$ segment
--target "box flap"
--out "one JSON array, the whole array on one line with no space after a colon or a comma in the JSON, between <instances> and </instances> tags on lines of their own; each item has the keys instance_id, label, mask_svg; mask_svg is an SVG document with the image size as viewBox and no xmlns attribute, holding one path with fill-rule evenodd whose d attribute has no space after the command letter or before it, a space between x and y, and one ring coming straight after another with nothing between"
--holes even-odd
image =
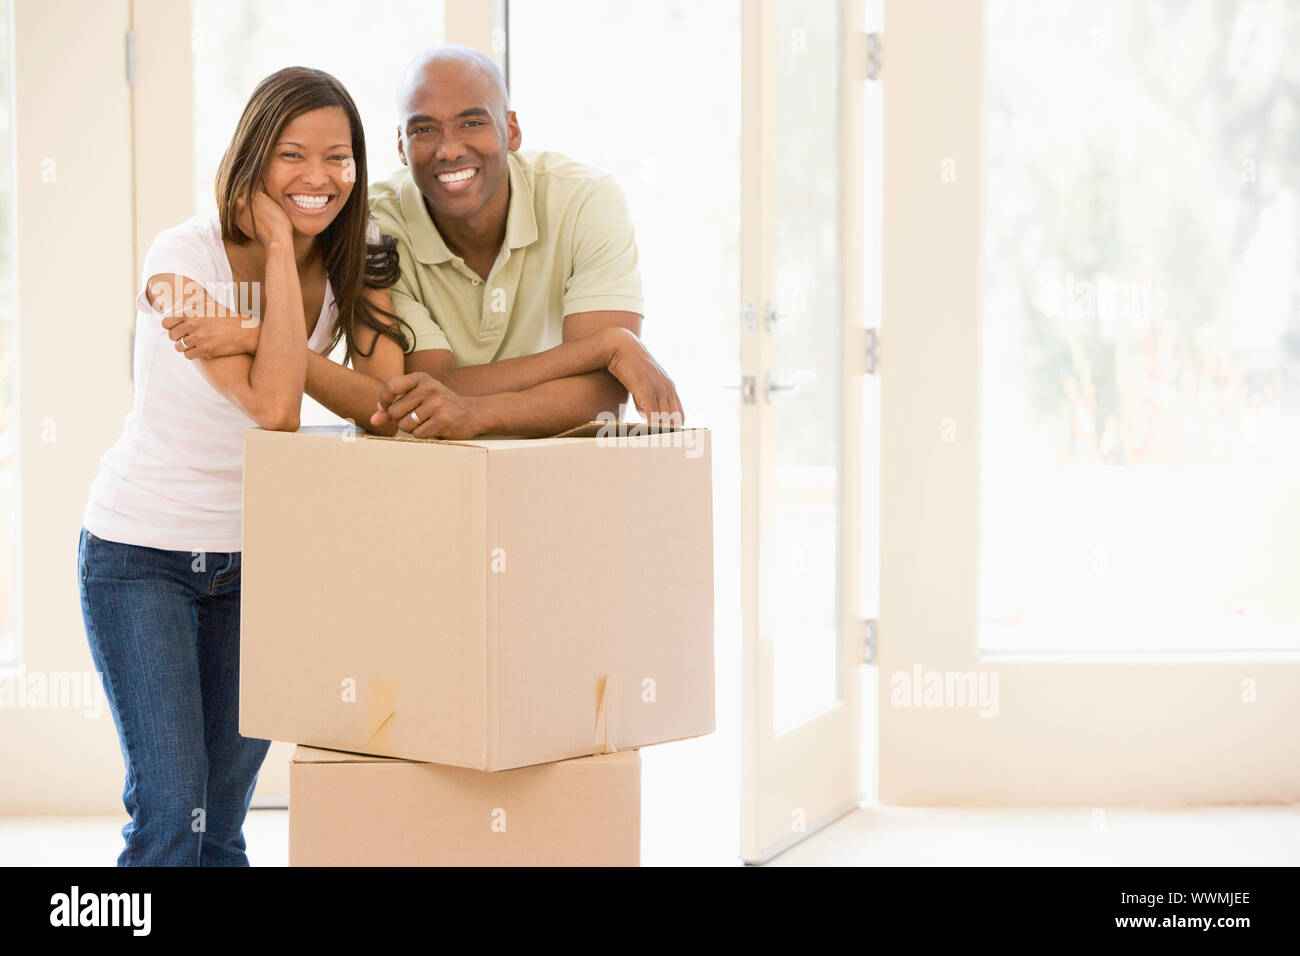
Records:
<instances>
[{"instance_id":1,"label":"box flap","mask_svg":"<svg viewBox=\"0 0 1300 956\"><path fill-rule=\"evenodd\" d=\"M374 755L370 755L301 745L297 745L291 759L291 763L298 764L412 763L423 764L427 762ZM558 764L568 764L572 761L594 760L601 761L602 765L613 766L639 760L639 748L630 748L612 753L571 758L553 763ZM495 773L508 773L512 772L507 770ZM461 771L466 768L454 768ZM480 771L486 773L491 771Z\"/></svg>"},{"instance_id":2,"label":"box flap","mask_svg":"<svg viewBox=\"0 0 1300 956\"><path fill-rule=\"evenodd\" d=\"M418 438L405 431L399 431L393 436L372 435L360 428L343 423L338 424L301 426L296 433L343 438L356 437L386 441L398 441L483 447L503 441L544 441L555 438L632 437L673 432L698 430L696 426L690 427L652 424L640 421L606 421L590 421L550 436L484 435L471 439L455 440L436 438Z\"/></svg>"},{"instance_id":3,"label":"box flap","mask_svg":"<svg viewBox=\"0 0 1300 956\"><path fill-rule=\"evenodd\" d=\"M683 426L660 425L637 421L607 421L591 421L559 433L552 437L560 438L569 437L597 437L606 436L613 437L636 436L690 430Z\"/></svg>"},{"instance_id":4,"label":"box flap","mask_svg":"<svg viewBox=\"0 0 1300 956\"><path fill-rule=\"evenodd\" d=\"M377 762L381 763L404 762L412 762L396 758L363 754L298 745L291 758L291 763L303 764L308 763L366 763Z\"/></svg>"}]
</instances>

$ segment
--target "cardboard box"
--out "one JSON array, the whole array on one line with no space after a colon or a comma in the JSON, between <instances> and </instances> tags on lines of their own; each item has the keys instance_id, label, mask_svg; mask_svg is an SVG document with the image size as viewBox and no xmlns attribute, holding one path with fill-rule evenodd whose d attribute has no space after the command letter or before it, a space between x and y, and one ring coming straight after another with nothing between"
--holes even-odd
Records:
<instances>
[{"instance_id":1,"label":"cardboard box","mask_svg":"<svg viewBox=\"0 0 1300 956\"><path fill-rule=\"evenodd\" d=\"M310 748L297 747L290 766L290 866L331 866L540 865L637 866L640 860L640 754L634 750L494 773Z\"/></svg>"},{"instance_id":2,"label":"cardboard box","mask_svg":"<svg viewBox=\"0 0 1300 956\"><path fill-rule=\"evenodd\" d=\"M331 427L304 428L295 434L251 429L246 435L243 538L240 732L246 736L486 770L501 770L701 735L714 730L713 563L709 432L703 428L651 435L602 435L596 425L563 437L449 442L381 438Z\"/></svg>"}]
</instances>

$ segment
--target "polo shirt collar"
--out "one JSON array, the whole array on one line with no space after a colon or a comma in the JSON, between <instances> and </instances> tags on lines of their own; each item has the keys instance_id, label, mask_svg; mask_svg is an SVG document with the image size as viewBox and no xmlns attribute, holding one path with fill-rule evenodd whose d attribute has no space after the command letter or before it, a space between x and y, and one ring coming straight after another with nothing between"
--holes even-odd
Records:
<instances>
[{"instance_id":1,"label":"polo shirt collar","mask_svg":"<svg viewBox=\"0 0 1300 956\"><path fill-rule=\"evenodd\" d=\"M409 172L400 192L400 204L409 232L413 252L417 260L426 264L437 264L450 261L455 258L438 231L426 206L420 189ZM518 249L537 241L538 233L532 184L515 152L511 150L508 154L508 173L511 190L508 209L505 242L507 249Z\"/></svg>"}]
</instances>

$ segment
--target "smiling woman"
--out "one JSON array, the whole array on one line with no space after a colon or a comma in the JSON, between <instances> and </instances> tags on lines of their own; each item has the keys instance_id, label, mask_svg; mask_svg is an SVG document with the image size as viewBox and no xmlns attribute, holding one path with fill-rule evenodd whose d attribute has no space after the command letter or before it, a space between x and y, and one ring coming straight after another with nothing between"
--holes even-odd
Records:
<instances>
[{"instance_id":1,"label":"smiling woman","mask_svg":"<svg viewBox=\"0 0 1300 956\"><path fill-rule=\"evenodd\" d=\"M85 509L77 559L83 617L95 668L102 675L126 765L124 845L118 865L248 865L241 827L269 741L244 738L238 733L238 706L243 436L249 426L296 431L305 389L340 416L367 423L385 381L401 373L405 338L387 292L396 274L396 252L368 219L363 128L349 94L333 76L297 66L270 75L255 88L222 159L215 185L219 216L196 216L157 235L145 258L137 301L134 403L121 437L103 458ZM324 357L343 340L350 370ZM242 312L232 290L252 287L252 306Z\"/></svg>"}]
</instances>

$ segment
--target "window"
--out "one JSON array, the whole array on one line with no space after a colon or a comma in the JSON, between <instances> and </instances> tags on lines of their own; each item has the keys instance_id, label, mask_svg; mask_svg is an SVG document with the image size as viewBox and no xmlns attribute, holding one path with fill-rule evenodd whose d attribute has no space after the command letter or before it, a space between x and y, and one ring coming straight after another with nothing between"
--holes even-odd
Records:
<instances>
[{"instance_id":1,"label":"window","mask_svg":"<svg viewBox=\"0 0 1300 956\"><path fill-rule=\"evenodd\" d=\"M1284 0L1057 0L1033 3L988 0L986 25L984 278L983 295L981 645L984 650L1047 651L1261 650L1300 647L1300 594L1293 577L1300 555L1300 213L1300 79L1288 56L1300 40L1300 9Z\"/></svg>"}]
</instances>

